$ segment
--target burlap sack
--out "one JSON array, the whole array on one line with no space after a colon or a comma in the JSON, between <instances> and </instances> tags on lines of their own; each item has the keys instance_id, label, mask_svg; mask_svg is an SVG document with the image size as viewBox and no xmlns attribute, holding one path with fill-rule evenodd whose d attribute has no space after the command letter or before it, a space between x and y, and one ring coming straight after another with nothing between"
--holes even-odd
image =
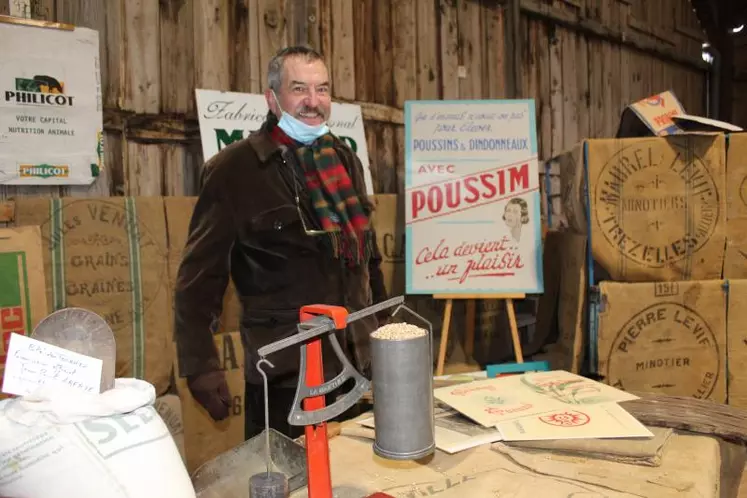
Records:
<instances>
[{"instance_id":1,"label":"burlap sack","mask_svg":"<svg viewBox=\"0 0 747 498\"><path fill-rule=\"evenodd\" d=\"M494 449L507 457L512 462L538 475L590 487L599 493L605 489L603 496L634 496L650 498L704 497L713 498L719 497L721 458L719 442L714 438L674 434L664 447L660 466L656 467L625 464L576 455L564 455L551 452L515 449L501 443L495 443ZM561 496L551 491L536 496Z\"/></svg>"},{"instance_id":2,"label":"burlap sack","mask_svg":"<svg viewBox=\"0 0 747 498\"><path fill-rule=\"evenodd\" d=\"M727 349L726 356L728 360L728 404L740 408L747 408L747 326L747 279L734 279L728 281L729 290L727 320Z\"/></svg>"},{"instance_id":3,"label":"burlap sack","mask_svg":"<svg viewBox=\"0 0 747 498\"><path fill-rule=\"evenodd\" d=\"M399 497L413 498L427 496L450 498L497 496L516 498L566 498L570 496L603 496L611 498L628 498L632 495L644 498L668 498L682 497L719 498L720 447L714 438L692 436L675 436L667 446L660 467L649 467L611 462L590 458L562 456L544 452L536 453L509 448L499 443L492 448L486 445L452 455L437 451L433 457L419 462L384 460L374 455L370 439L340 436L329 441L333 486L336 496L348 498L363 498L378 491ZM291 494L292 498L307 497L306 489Z\"/></svg>"},{"instance_id":4,"label":"burlap sack","mask_svg":"<svg viewBox=\"0 0 747 498\"><path fill-rule=\"evenodd\" d=\"M157 398L154 403L154 407L161 417L168 428L171 435L180 453L182 460L186 462L184 443L184 429L181 405L181 402L178 396L174 394L167 394Z\"/></svg>"},{"instance_id":5,"label":"burlap sack","mask_svg":"<svg viewBox=\"0 0 747 498\"><path fill-rule=\"evenodd\" d=\"M612 280L633 282L717 279L721 277L726 243L726 146L724 135L678 135L666 137L586 140L560 158L564 206L571 227L576 231L591 236L593 257L609 274Z\"/></svg>"},{"instance_id":6,"label":"burlap sack","mask_svg":"<svg viewBox=\"0 0 747 498\"><path fill-rule=\"evenodd\" d=\"M219 422L214 422L205 409L194 400L187 386L186 379L178 377L178 362L174 363L177 391L180 399L184 428L184 443L187 469L191 474L202 465L220 454L233 448L244 441L244 402L245 398L243 369L244 365L244 356L239 331L215 335L215 341L222 367L225 372L230 393L232 397L232 404L228 418Z\"/></svg>"},{"instance_id":7,"label":"burlap sack","mask_svg":"<svg viewBox=\"0 0 747 498\"><path fill-rule=\"evenodd\" d=\"M169 279L173 290L184 248L188 237L190 223L197 197L180 197L165 197L164 200L168 230L169 248ZM236 294L233 283L230 279L223 301L223 311L216 332L229 332L239 329L241 306Z\"/></svg>"},{"instance_id":8,"label":"burlap sack","mask_svg":"<svg viewBox=\"0 0 747 498\"><path fill-rule=\"evenodd\" d=\"M634 283L602 282L600 286L601 299L597 342L598 356L598 370L608 384L627 391L658 393L675 396L690 396L722 403L726 402L727 376L726 346L727 342L726 321L727 291L722 280L699 281Z\"/></svg>"},{"instance_id":9,"label":"burlap sack","mask_svg":"<svg viewBox=\"0 0 747 498\"><path fill-rule=\"evenodd\" d=\"M727 158L727 173L729 180L726 186L726 223L727 243L723 274L725 279L747 278L747 132L729 135Z\"/></svg>"},{"instance_id":10,"label":"burlap sack","mask_svg":"<svg viewBox=\"0 0 747 498\"><path fill-rule=\"evenodd\" d=\"M405 291L405 258L404 249L405 245L404 222L404 198L395 194L378 194L370 197L375 206L375 210L371 221L377 236L377 244L382 257L381 269L383 274L385 286L390 296L402 295Z\"/></svg>"},{"instance_id":11,"label":"burlap sack","mask_svg":"<svg viewBox=\"0 0 747 498\"><path fill-rule=\"evenodd\" d=\"M152 383L159 395L168 390L173 360L173 351L171 347L173 314L171 290L168 277L166 224L163 199L159 197L109 197L105 198L20 198L16 200L15 225L20 226L39 225L41 229L49 308L53 311L68 307L81 307L99 314L112 326L117 344L116 377L137 377Z\"/></svg>"}]
</instances>

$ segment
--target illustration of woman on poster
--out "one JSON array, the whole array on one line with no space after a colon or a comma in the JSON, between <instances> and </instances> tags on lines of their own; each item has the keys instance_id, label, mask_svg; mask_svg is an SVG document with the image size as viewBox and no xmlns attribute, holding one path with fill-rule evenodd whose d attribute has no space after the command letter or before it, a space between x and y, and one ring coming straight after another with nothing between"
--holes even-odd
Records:
<instances>
[{"instance_id":1,"label":"illustration of woman on poster","mask_svg":"<svg viewBox=\"0 0 747 498\"><path fill-rule=\"evenodd\" d=\"M510 231L512 238L518 245L521 239L523 225L528 224L530 220L528 204L524 199L516 197L509 200L504 209L503 220Z\"/></svg>"}]
</instances>

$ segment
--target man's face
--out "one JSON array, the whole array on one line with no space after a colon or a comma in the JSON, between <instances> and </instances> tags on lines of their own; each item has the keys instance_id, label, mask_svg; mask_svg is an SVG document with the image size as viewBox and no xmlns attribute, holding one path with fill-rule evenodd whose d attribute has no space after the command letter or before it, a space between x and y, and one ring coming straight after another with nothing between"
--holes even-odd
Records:
<instances>
[{"instance_id":1,"label":"man's face","mask_svg":"<svg viewBox=\"0 0 747 498\"><path fill-rule=\"evenodd\" d=\"M511 228L514 228L520 225L521 215L521 209L519 205L515 204L510 204L505 207L504 217L506 225Z\"/></svg>"},{"instance_id":2,"label":"man's face","mask_svg":"<svg viewBox=\"0 0 747 498\"><path fill-rule=\"evenodd\" d=\"M281 108L295 118L311 126L321 125L329 119L331 108L331 98L328 72L323 60L308 61L303 56L285 57L280 90L275 92ZM267 90L266 97L270 108L276 116L281 117L281 111L277 107L271 91Z\"/></svg>"}]
</instances>

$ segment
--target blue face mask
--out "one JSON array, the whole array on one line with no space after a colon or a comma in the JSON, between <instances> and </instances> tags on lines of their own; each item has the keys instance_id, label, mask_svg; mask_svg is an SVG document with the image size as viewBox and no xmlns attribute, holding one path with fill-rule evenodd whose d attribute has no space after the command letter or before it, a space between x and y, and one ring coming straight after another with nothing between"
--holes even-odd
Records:
<instances>
[{"instance_id":1,"label":"blue face mask","mask_svg":"<svg viewBox=\"0 0 747 498\"><path fill-rule=\"evenodd\" d=\"M281 108L276 97L273 92L277 104L282 114L280 119L278 125L288 136L301 143L308 145L325 134L329 133L329 129L326 123L315 126L311 126L295 118Z\"/></svg>"}]
</instances>

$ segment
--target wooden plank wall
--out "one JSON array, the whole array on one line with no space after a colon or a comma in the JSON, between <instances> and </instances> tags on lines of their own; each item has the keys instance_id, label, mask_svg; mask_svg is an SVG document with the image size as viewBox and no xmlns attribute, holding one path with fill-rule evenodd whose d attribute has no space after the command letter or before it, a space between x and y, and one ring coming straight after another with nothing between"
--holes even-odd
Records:
<instances>
[{"instance_id":1,"label":"wooden plank wall","mask_svg":"<svg viewBox=\"0 0 747 498\"><path fill-rule=\"evenodd\" d=\"M677 0L606 0L555 0L553 6L544 10L554 12L555 17L577 20L575 28L554 24L536 13L522 19L525 58L523 79L526 96L537 99L541 158L551 158L584 138L615 136L623 108L630 103L666 90L673 90L689 114L705 113L706 67L701 58L701 46L705 37L688 2ZM633 47L633 43L642 48L653 47L662 52L672 52L685 61L671 62L665 54L654 55ZM611 39L625 36L629 44L608 41L580 30L578 26L600 33Z\"/></svg>"},{"instance_id":2,"label":"wooden plank wall","mask_svg":"<svg viewBox=\"0 0 747 498\"><path fill-rule=\"evenodd\" d=\"M522 0L517 46L512 43L507 1L485 0L29 0L32 16L94 28L100 32L105 112L106 173L92 189L22 188L0 187L0 198L20 195L195 195L202 161L195 111L194 87L260 93L264 88L267 62L276 50L291 43L307 43L324 51L330 68L335 99L365 103L364 115L373 176L377 193L397 193L403 190L403 103L409 99L470 99L506 97L508 61L519 56L521 97L536 98L542 158L563 150L581 138L613 135L621 110L625 104L671 87L691 114L703 112L705 72L699 67L701 34L688 0ZM0 0L0 10L7 7L8 0Z\"/></svg>"}]
</instances>

